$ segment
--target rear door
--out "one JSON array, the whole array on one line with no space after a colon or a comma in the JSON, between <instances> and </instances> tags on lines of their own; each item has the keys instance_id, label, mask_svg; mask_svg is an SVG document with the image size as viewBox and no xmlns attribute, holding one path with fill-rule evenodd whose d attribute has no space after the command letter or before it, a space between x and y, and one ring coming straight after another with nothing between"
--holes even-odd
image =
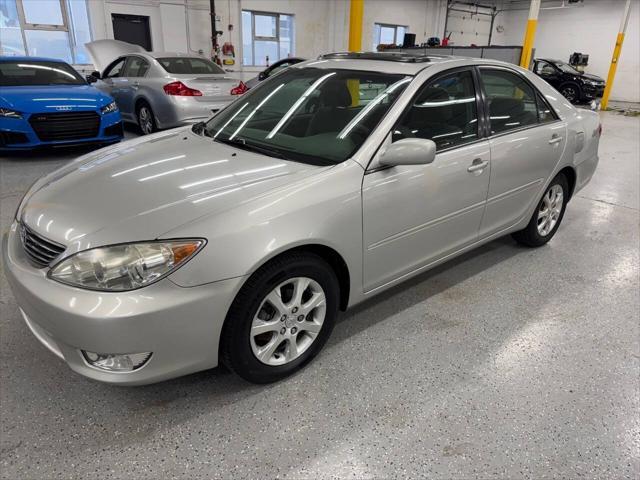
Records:
<instances>
[{"instance_id":1,"label":"rear door","mask_svg":"<svg viewBox=\"0 0 640 480\"><path fill-rule=\"evenodd\" d=\"M476 241L485 205L489 183L490 165L489 143L483 136L481 105L473 68L464 68L447 72L427 81L415 97L392 131L390 142L413 137L431 139L437 144L437 154L433 163L425 165L405 165L368 171L364 176L362 193L363 211L364 291L371 291L411 273Z\"/></svg>"},{"instance_id":2,"label":"rear door","mask_svg":"<svg viewBox=\"0 0 640 480\"><path fill-rule=\"evenodd\" d=\"M532 203L538 201L543 187L559 161L566 145L566 123L560 120L534 86L513 69L496 67L479 67L489 121L491 157L491 176L486 209L480 231L480 237L487 236L508 228L522 220Z\"/></svg>"}]
</instances>

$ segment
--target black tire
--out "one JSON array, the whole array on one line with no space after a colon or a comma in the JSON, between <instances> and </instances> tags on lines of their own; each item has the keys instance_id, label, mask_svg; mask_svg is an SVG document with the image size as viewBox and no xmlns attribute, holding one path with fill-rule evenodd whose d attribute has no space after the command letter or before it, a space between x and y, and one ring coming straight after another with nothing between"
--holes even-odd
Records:
<instances>
[{"instance_id":1,"label":"black tire","mask_svg":"<svg viewBox=\"0 0 640 480\"><path fill-rule=\"evenodd\" d=\"M312 253L298 252L275 259L259 269L247 280L234 300L227 315L221 336L220 359L225 366L249 382L258 383L269 383L285 378L301 368L317 355L331 334L339 308L339 283L334 271L322 258ZM253 352L250 339L252 322L266 296L281 283L295 277L307 277L318 283L324 291L326 302L325 318L320 331L309 347L298 357L288 363L276 366L268 365L260 361Z\"/></svg>"},{"instance_id":2,"label":"black tire","mask_svg":"<svg viewBox=\"0 0 640 480\"><path fill-rule=\"evenodd\" d=\"M582 96L582 92L580 86L574 83L566 83L561 85L559 90L562 95L568 100L572 103L577 103L581 101Z\"/></svg>"},{"instance_id":3,"label":"black tire","mask_svg":"<svg viewBox=\"0 0 640 480\"><path fill-rule=\"evenodd\" d=\"M526 228L520 231L513 233L512 236L517 242L528 247L539 247L547 243L554 236L562 221L566 208L569 197L569 191L568 182L564 174L559 173L552 181L545 190L544 194L537 205L535 210ZM554 227L545 235L541 235L538 228L538 215L548 193L556 184L562 188L563 200L562 207L559 215Z\"/></svg>"},{"instance_id":4,"label":"black tire","mask_svg":"<svg viewBox=\"0 0 640 480\"><path fill-rule=\"evenodd\" d=\"M142 101L137 104L136 110L136 118L137 122L140 132L144 135L153 133L158 130L153 111L150 105L146 101ZM145 119L140 117L145 114Z\"/></svg>"}]
</instances>

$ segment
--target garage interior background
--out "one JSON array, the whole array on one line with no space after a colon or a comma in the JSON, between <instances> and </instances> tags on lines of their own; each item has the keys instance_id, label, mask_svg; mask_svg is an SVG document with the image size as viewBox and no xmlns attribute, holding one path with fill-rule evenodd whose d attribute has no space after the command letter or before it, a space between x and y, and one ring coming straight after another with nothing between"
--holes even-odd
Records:
<instances>
[{"instance_id":1,"label":"garage interior background","mask_svg":"<svg viewBox=\"0 0 640 480\"><path fill-rule=\"evenodd\" d=\"M217 29L223 32L218 41L220 45L230 42L235 49L235 65L226 67L234 77L246 80L264 68L265 60L261 54L251 61L251 56L243 60L252 40L247 28L243 28L242 12L266 12L291 16L291 27L283 31L286 22L280 21L281 31L277 32L281 53L310 59L329 51L346 51L348 47L349 3L332 0L216 0ZM87 0L86 16L79 7L86 0L60 0L67 5L67 17L64 22L81 51L84 41L114 38L112 14L141 16L149 26L151 46L154 51L183 51L200 52L208 57L211 53L210 1L204 0ZM582 52L590 55L587 72L606 78L622 11L622 2L615 0L586 0L576 3L560 0L544 0L542 4L535 40L535 55L542 58L549 57L567 61L573 52ZM375 24L396 27L396 43L402 43L403 32L415 33L418 45L433 36L442 37L446 26L452 45L486 45L489 38L490 16L469 14L451 11L447 20L447 0L367 0L364 4L363 33L363 50L373 50L380 33ZM628 28L611 99L626 102L640 102L640 89L637 78L640 67L640 2L633 0ZM529 0L504 0L496 4L498 12L491 37L491 45L521 45L527 20ZM33 54L60 57L59 52L29 51ZM83 73L93 68L70 60ZM1 43L7 43L9 29L3 26L5 40ZM43 6L58 0L44 0ZM11 13L3 12L1 16L11 17ZM277 58L272 55L269 60L272 64ZM245 24L249 16L245 13Z\"/></svg>"}]
</instances>

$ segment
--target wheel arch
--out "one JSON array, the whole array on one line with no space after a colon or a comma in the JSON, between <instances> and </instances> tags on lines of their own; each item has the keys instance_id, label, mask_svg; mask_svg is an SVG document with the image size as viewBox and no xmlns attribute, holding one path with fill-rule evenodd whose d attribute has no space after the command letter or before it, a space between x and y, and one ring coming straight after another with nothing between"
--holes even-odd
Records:
<instances>
[{"instance_id":1,"label":"wheel arch","mask_svg":"<svg viewBox=\"0 0 640 480\"><path fill-rule=\"evenodd\" d=\"M342 311L346 310L349 302L351 287L351 276L349 268L343 257L338 251L331 247L324 244L316 243L311 243L292 246L279 251L255 265L247 277L249 277L261 268L274 261L293 253L311 253L317 255L327 262L334 272L338 280L338 285L340 293L340 302L339 306Z\"/></svg>"},{"instance_id":2,"label":"wheel arch","mask_svg":"<svg viewBox=\"0 0 640 480\"><path fill-rule=\"evenodd\" d=\"M563 174L567 180L569 187L569 193L567 201L571 199L573 195L576 186L577 176L576 172L572 166L566 166L557 173L559 174Z\"/></svg>"}]
</instances>

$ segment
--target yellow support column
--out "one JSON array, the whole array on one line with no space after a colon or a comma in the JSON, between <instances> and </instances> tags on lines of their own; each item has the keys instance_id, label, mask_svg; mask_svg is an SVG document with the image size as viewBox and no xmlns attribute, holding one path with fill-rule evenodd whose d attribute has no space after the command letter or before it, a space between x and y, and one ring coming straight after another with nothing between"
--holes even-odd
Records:
<instances>
[{"instance_id":1,"label":"yellow support column","mask_svg":"<svg viewBox=\"0 0 640 480\"><path fill-rule=\"evenodd\" d=\"M614 48L605 88L601 104L601 109L605 110L607 109L609 97L612 89L619 59L630 14L630 0L627 0L626 3L619 30Z\"/></svg>"},{"instance_id":2,"label":"yellow support column","mask_svg":"<svg viewBox=\"0 0 640 480\"><path fill-rule=\"evenodd\" d=\"M350 52L357 52L362 50L362 28L363 20L364 0L350 0L349 43L348 48ZM356 79L347 79L347 86L352 99L351 106L359 106L359 81Z\"/></svg>"},{"instance_id":3,"label":"yellow support column","mask_svg":"<svg viewBox=\"0 0 640 480\"><path fill-rule=\"evenodd\" d=\"M523 42L523 48L520 62L520 66L523 68L528 69L532 59L532 52L540 7L541 0L531 0L530 9Z\"/></svg>"},{"instance_id":4,"label":"yellow support column","mask_svg":"<svg viewBox=\"0 0 640 480\"><path fill-rule=\"evenodd\" d=\"M362 26L363 20L364 0L350 0L350 12L349 35L349 43L348 48L350 52L354 52L361 51L362 47Z\"/></svg>"}]
</instances>

